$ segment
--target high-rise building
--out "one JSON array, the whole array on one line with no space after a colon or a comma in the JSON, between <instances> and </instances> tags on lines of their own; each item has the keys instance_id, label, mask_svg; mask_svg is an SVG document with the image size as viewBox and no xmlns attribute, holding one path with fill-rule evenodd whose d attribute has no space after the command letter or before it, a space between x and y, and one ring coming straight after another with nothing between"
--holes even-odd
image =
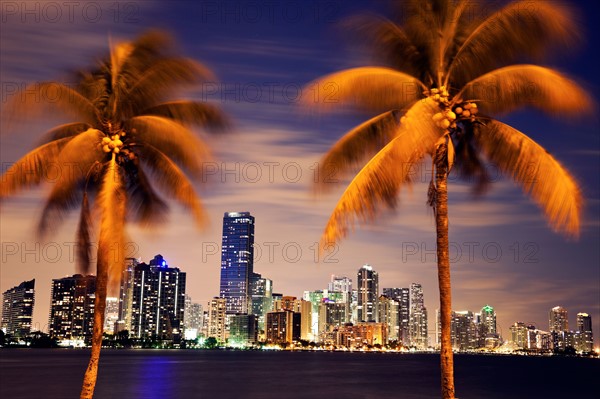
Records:
<instances>
[{"instance_id":1,"label":"high-rise building","mask_svg":"<svg viewBox=\"0 0 600 399\"><path fill-rule=\"evenodd\" d=\"M220 287L220 297L226 299L226 311L227 315L236 314L246 314L251 312L251 298L250 285L253 275L255 218L248 212L225 212L223 220L222 247Z\"/></svg>"},{"instance_id":2,"label":"high-rise building","mask_svg":"<svg viewBox=\"0 0 600 399\"><path fill-rule=\"evenodd\" d=\"M479 322L482 327L482 332L485 334L497 334L496 318L496 314L493 307L486 305L481 309Z\"/></svg>"},{"instance_id":3,"label":"high-rise building","mask_svg":"<svg viewBox=\"0 0 600 399\"><path fill-rule=\"evenodd\" d=\"M398 339L402 344L406 346L410 345L410 288L383 288L383 295L393 299L398 303Z\"/></svg>"},{"instance_id":4,"label":"high-rise building","mask_svg":"<svg viewBox=\"0 0 600 399\"><path fill-rule=\"evenodd\" d=\"M358 301L357 308L359 322L370 322L377 321L377 309L379 293L379 283L378 274L370 265L366 264L359 269L357 276Z\"/></svg>"},{"instance_id":5,"label":"high-rise building","mask_svg":"<svg viewBox=\"0 0 600 399\"><path fill-rule=\"evenodd\" d=\"M352 281L350 278L343 276L338 276L332 275L331 280L328 284L328 291L337 292L343 292L350 293L352 290Z\"/></svg>"},{"instance_id":6,"label":"high-rise building","mask_svg":"<svg viewBox=\"0 0 600 399\"><path fill-rule=\"evenodd\" d=\"M559 332L568 330L568 315L567 310L559 306L556 306L550 310L549 315L549 328L550 332Z\"/></svg>"},{"instance_id":7,"label":"high-rise building","mask_svg":"<svg viewBox=\"0 0 600 399\"><path fill-rule=\"evenodd\" d=\"M326 298L319 304L319 338L324 333L333 329L346 323L348 319L347 306L342 302L337 302Z\"/></svg>"},{"instance_id":8,"label":"high-rise building","mask_svg":"<svg viewBox=\"0 0 600 399\"><path fill-rule=\"evenodd\" d=\"M254 345L257 341L258 333L257 328L258 324L258 320L256 316L252 314L239 314L230 316L230 330L229 343L234 345L247 346Z\"/></svg>"},{"instance_id":9,"label":"high-rise building","mask_svg":"<svg viewBox=\"0 0 600 399\"><path fill-rule=\"evenodd\" d=\"M527 349L527 335L528 329L524 322L516 322L510 327L511 335L511 340L516 347L520 349Z\"/></svg>"},{"instance_id":10,"label":"high-rise building","mask_svg":"<svg viewBox=\"0 0 600 399\"><path fill-rule=\"evenodd\" d=\"M184 316L184 333L185 339L192 340L196 339L201 332L203 324L203 312L202 305L198 303L193 303L191 296L186 295L185 299Z\"/></svg>"},{"instance_id":11,"label":"high-rise building","mask_svg":"<svg viewBox=\"0 0 600 399\"><path fill-rule=\"evenodd\" d=\"M410 318L409 325L411 345L421 349L428 348L428 325L427 310L424 304L424 299L423 290L421 284L412 283L410 287Z\"/></svg>"},{"instance_id":12,"label":"high-rise building","mask_svg":"<svg viewBox=\"0 0 600 399\"><path fill-rule=\"evenodd\" d=\"M593 348L593 340L592 323L591 316L586 313L577 313L577 330L575 333L575 349L579 352L592 352Z\"/></svg>"},{"instance_id":13,"label":"high-rise building","mask_svg":"<svg viewBox=\"0 0 600 399\"><path fill-rule=\"evenodd\" d=\"M96 276L83 276L79 274L72 275L74 276L52 280L51 299L51 305L49 321L49 335L60 340L90 341L93 331L96 283Z\"/></svg>"},{"instance_id":14,"label":"high-rise building","mask_svg":"<svg viewBox=\"0 0 600 399\"><path fill-rule=\"evenodd\" d=\"M476 329L473 312L471 311L453 311L451 321L451 341L454 349L460 351L464 351L476 349L478 345Z\"/></svg>"},{"instance_id":15,"label":"high-rise building","mask_svg":"<svg viewBox=\"0 0 600 399\"><path fill-rule=\"evenodd\" d=\"M126 258L124 262L124 268L122 273L119 297L119 322L118 320L119 330L126 330L131 332L132 328L132 313L133 309L132 304L133 299L135 267L142 261L136 258Z\"/></svg>"},{"instance_id":16,"label":"high-rise building","mask_svg":"<svg viewBox=\"0 0 600 399\"><path fill-rule=\"evenodd\" d=\"M179 341L183 335L183 326L185 306L186 272L181 272L179 268L169 267L163 256L158 254L148 264L142 263L134 267L134 284L132 304L132 329L129 335L138 338L151 338L155 339Z\"/></svg>"},{"instance_id":17,"label":"high-rise building","mask_svg":"<svg viewBox=\"0 0 600 399\"><path fill-rule=\"evenodd\" d=\"M300 339L301 331L301 314L288 310L280 310L282 311L271 312L267 313L266 330L266 335L267 343L274 344L289 344Z\"/></svg>"},{"instance_id":18,"label":"high-rise building","mask_svg":"<svg viewBox=\"0 0 600 399\"><path fill-rule=\"evenodd\" d=\"M258 318L258 329L263 332L264 328L266 313L272 310L272 302L273 284L272 280L263 277L257 273L253 273L250 285L251 299L251 309L250 313L256 315Z\"/></svg>"},{"instance_id":19,"label":"high-rise building","mask_svg":"<svg viewBox=\"0 0 600 399\"><path fill-rule=\"evenodd\" d=\"M18 339L26 337L31 332L33 309L35 301L35 279L23 282L17 286L8 290L3 293L2 313L0 328L7 334L9 334Z\"/></svg>"},{"instance_id":20,"label":"high-rise building","mask_svg":"<svg viewBox=\"0 0 600 399\"><path fill-rule=\"evenodd\" d=\"M106 304L104 322L104 333L111 334L115 333L115 324L119 319L119 298L113 297L106 297Z\"/></svg>"},{"instance_id":21,"label":"high-rise building","mask_svg":"<svg viewBox=\"0 0 600 399\"><path fill-rule=\"evenodd\" d=\"M398 341L399 323L398 325L399 306L397 302L392 298L388 297L385 295L381 295L378 299L378 317L379 323L384 324L387 328L387 339L394 341Z\"/></svg>"},{"instance_id":22,"label":"high-rise building","mask_svg":"<svg viewBox=\"0 0 600 399\"><path fill-rule=\"evenodd\" d=\"M207 337L215 337L219 342L224 343L226 339L226 299L224 298L215 297L209 302L208 311L208 316Z\"/></svg>"}]
</instances>

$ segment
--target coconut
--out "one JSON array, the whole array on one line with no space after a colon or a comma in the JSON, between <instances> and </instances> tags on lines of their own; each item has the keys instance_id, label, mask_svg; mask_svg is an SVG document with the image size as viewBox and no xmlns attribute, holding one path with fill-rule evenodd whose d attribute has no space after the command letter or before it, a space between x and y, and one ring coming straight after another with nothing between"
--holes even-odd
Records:
<instances>
[{"instance_id":1,"label":"coconut","mask_svg":"<svg viewBox=\"0 0 600 399\"><path fill-rule=\"evenodd\" d=\"M451 124L449 120L445 119L444 120L440 122L440 127L444 128L442 129L447 129L450 125Z\"/></svg>"},{"instance_id":2,"label":"coconut","mask_svg":"<svg viewBox=\"0 0 600 399\"><path fill-rule=\"evenodd\" d=\"M114 149L115 147L115 143L116 142L112 141L108 144L108 146L110 149Z\"/></svg>"},{"instance_id":3,"label":"coconut","mask_svg":"<svg viewBox=\"0 0 600 399\"><path fill-rule=\"evenodd\" d=\"M433 98L435 101L439 101L440 100L440 96L439 94L435 94L433 97Z\"/></svg>"},{"instance_id":4,"label":"coconut","mask_svg":"<svg viewBox=\"0 0 600 399\"><path fill-rule=\"evenodd\" d=\"M108 145L103 145L103 151L107 153L111 151L111 150Z\"/></svg>"},{"instance_id":5,"label":"coconut","mask_svg":"<svg viewBox=\"0 0 600 399\"><path fill-rule=\"evenodd\" d=\"M442 120L444 117L444 115L440 112L441 113L437 113L433 115L433 120L436 121Z\"/></svg>"},{"instance_id":6,"label":"coconut","mask_svg":"<svg viewBox=\"0 0 600 399\"><path fill-rule=\"evenodd\" d=\"M473 115L477 114L478 110L478 109L474 107L475 108L471 108L470 110L472 116Z\"/></svg>"},{"instance_id":7,"label":"coconut","mask_svg":"<svg viewBox=\"0 0 600 399\"><path fill-rule=\"evenodd\" d=\"M113 150L114 153L118 153L120 152L120 148L119 147L115 147Z\"/></svg>"},{"instance_id":8,"label":"coconut","mask_svg":"<svg viewBox=\"0 0 600 399\"><path fill-rule=\"evenodd\" d=\"M466 118L470 117L471 116L471 112L469 110L465 110L464 112L463 110L462 116Z\"/></svg>"},{"instance_id":9,"label":"coconut","mask_svg":"<svg viewBox=\"0 0 600 399\"><path fill-rule=\"evenodd\" d=\"M435 94L439 93L439 89L435 88L433 88L432 90L431 88L431 93L434 94Z\"/></svg>"},{"instance_id":10,"label":"coconut","mask_svg":"<svg viewBox=\"0 0 600 399\"><path fill-rule=\"evenodd\" d=\"M111 139L108 137L104 137L102 140L102 144L104 145L108 145L106 144L110 143Z\"/></svg>"},{"instance_id":11,"label":"coconut","mask_svg":"<svg viewBox=\"0 0 600 399\"><path fill-rule=\"evenodd\" d=\"M472 108L472 103L468 103L464 105L464 109L467 110L471 108Z\"/></svg>"},{"instance_id":12,"label":"coconut","mask_svg":"<svg viewBox=\"0 0 600 399\"><path fill-rule=\"evenodd\" d=\"M123 142L119 139L118 139L114 141L115 145L115 146L119 147L123 146Z\"/></svg>"},{"instance_id":13,"label":"coconut","mask_svg":"<svg viewBox=\"0 0 600 399\"><path fill-rule=\"evenodd\" d=\"M450 120L451 120L451 121L456 119L456 115L453 111L449 111L446 113L446 117Z\"/></svg>"},{"instance_id":14,"label":"coconut","mask_svg":"<svg viewBox=\"0 0 600 399\"><path fill-rule=\"evenodd\" d=\"M463 111L464 110L460 107L456 107L455 110L456 114L461 114Z\"/></svg>"}]
</instances>

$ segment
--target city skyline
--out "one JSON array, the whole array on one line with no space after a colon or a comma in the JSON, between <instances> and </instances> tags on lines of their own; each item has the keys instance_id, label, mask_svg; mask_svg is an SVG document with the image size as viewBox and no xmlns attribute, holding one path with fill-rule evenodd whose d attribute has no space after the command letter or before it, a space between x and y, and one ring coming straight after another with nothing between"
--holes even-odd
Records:
<instances>
[{"instance_id":1,"label":"city skyline","mask_svg":"<svg viewBox=\"0 0 600 399\"><path fill-rule=\"evenodd\" d=\"M115 323L104 331L115 328L115 332L127 330L125 321L129 313L132 320L129 337L164 339L178 342L182 339L195 339L184 330L183 326L191 325L198 337L216 337L219 342L235 346L256 344L259 331L264 328L265 343L273 344L302 339L315 342L328 343L326 326L338 326L343 342L347 333L343 326L353 318L359 330L371 322L375 327L381 323L391 330L384 334L384 343L390 340L421 349L439 346L439 310L436 311L433 334L427 329L428 321L427 312L422 305L425 296L420 283L411 283L409 288L383 288L377 291L378 300L374 306L375 318L361 322L358 306L360 288L351 290L352 280L345 276L331 276L331 280L323 290L304 291L303 299L276 293L278 299L269 312L260 307L260 315L253 312L233 314L226 318L226 298L216 297L206 303L207 309L202 316L203 306L185 293L186 287L185 271L169 267L161 254L154 256L149 264L124 260L126 266L120 286L120 297L107 297L107 306L114 301ZM590 314L583 312L577 312L575 328L569 328L568 310L559 305L549 309L548 328L516 319L505 336L497 330L497 315L494 308L486 303L477 314L471 310L452 310L452 346L460 351L499 347L503 343L518 348L540 349L556 347L564 350L567 345L595 350ZM93 322L95 275L74 275L52 280L52 301L49 311L50 324L47 333L71 345L79 346L90 339ZM32 279L4 292L3 323L7 315L14 313L5 300L17 292L21 303L25 292L29 299L25 303L29 317L25 322L27 330L36 331L31 325L31 311L35 294ZM402 306L409 306L408 339L402 337ZM370 265L364 265L357 271L359 279L369 272L370 281L374 275L378 283L378 274ZM308 335L311 327L305 318L305 311L312 313L313 325L319 325L316 335ZM133 300L127 301L127 289L135 285ZM329 305L345 305L346 309L339 307L332 308L333 314L329 315ZM260 328L258 323L260 316L265 316L264 327ZM184 312L193 319L181 322ZM546 341L542 344L535 342L538 335ZM127 265L133 265L133 274L128 273ZM105 323L114 315L107 311ZM403 303L403 297L411 297L408 304ZM310 310L318 303L317 314ZM309 307L305 310L300 302L306 303ZM24 335L10 334L22 339ZM276 332L283 324L283 332ZM284 334L276 339L274 334ZM160 316L163 310L168 316ZM123 303L129 303L130 310Z\"/></svg>"},{"instance_id":2,"label":"city skyline","mask_svg":"<svg viewBox=\"0 0 600 399\"><path fill-rule=\"evenodd\" d=\"M90 64L98 53L106 50L109 30L114 39L129 38L150 26L160 25L172 31L182 42L186 55L205 61L222 79L207 86L204 94L191 93L223 106L231 114L235 124L233 133L214 140L215 162L206 164L207 184L199 184L212 224L203 232L196 231L189 219L177 208L159 231L145 232L135 227L131 229L131 256L154 253L158 247L173 263L187 268L192 298L205 303L218 293L221 232L219 218L226 210L246 209L261 221L255 228L260 255L254 268L275 282L276 291L301 296L301 288L319 289L331 274L352 276L361 264L371 263L392 286L401 287L418 280L427 293L425 306L432 316L438 306L433 217L424 204L426 184L416 184L412 194L404 197L397 213L383 216L378 224L360 228L330 256L315 263L315 245L340 191L314 201L309 192L319 158L332 142L360 119L351 114L299 116L295 92L319 76L346 67L370 64L368 56L360 50L347 49L348 41L335 35L334 23L340 19L366 9L360 2L333 2L334 7L314 16L315 2L302 8L303 17L290 23L280 11L270 20L224 23L220 15L197 14L184 19L185 3L176 2L168 9L157 2L138 3L136 22L103 20L93 24L88 21L46 21L22 23L22 16L8 16L1 36L2 72L5 96L16 85L62 77L63 71ZM539 140L581 180L588 199L580 241L569 241L549 231L538 208L526 200L510 182L497 175L490 194L478 201L472 200L465 184L450 176L451 243L454 309L466 309L470 303L490 303L503 310L497 321L504 334L517 319L544 327L548 310L559 303L571 310L569 323L574 325L576 312L591 313L595 331L599 331L599 242L598 120L562 122L528 111L506 119ZM33 234L40 202L40 191L34 190L2 204L0 290L4 291L27 279L38 279L34 325L47 324L47 313L36 310L49 303L51 278L76 273L72 252L74 217L69 217L49 241L39 242ZM588 37L586 50L551 61L598 93L598 59ZM33 145L36 136L53 123L40 121L12 135L3 136L0 151L3 165L13 162ZM576 5L582 9L582 22L591 32L599 14L597 3ZM416 180L427 184L429 177L426 171ZM78 30L78 41L70 42L74 28ZM192 39L198 31L204 40ZM39 35L42 29L52 34Z\"/></svg>"}]
</instances>

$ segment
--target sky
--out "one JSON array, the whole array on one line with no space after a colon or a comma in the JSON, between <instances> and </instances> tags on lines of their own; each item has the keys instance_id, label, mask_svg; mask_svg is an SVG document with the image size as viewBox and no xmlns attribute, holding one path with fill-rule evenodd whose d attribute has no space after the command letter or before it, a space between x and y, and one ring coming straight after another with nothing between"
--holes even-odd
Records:
<instances>
[{"instance_id":1,"label":"sky","mask_svg":"<svg viewBox=\"0 0 600 399\"><path fill-rule=\"evenodd\" d=\"M315 198L311 189L320 157L340 136L372 115L347 110L324 114L308 112L299 105L300 95L314 89L307 85L316 78L346 68L375 64L367 48L339 27L343 18L363 12L386 12L385 2L338 1L187 1L71 2L33 1L1 3L0 43L1 111L17 90L32 82L63 79L66 72L90 65L107 53L109 37L114 41L130 39L150 28L161 28L173 33L183 54L205 63L220 79L183 95L217 104L232 118L231 132L211 137L199 132L212 146L216 160L206 164L207 178L195 183L210 216L210 226L200 231L182 209L173 203L169 221L151 232L132 225L127 229L131 238L130 255L147 261L160 252L171 266L187 272L187 294L202 305L219 293L220 245L223 212L248 210L256 218L254 271L273 280L275 292L301 297L304 290L325 289L332 275L349 276L355 284L357 270L367 262L379 273L380 287L408 287L412 282L422 283L429 316L429 331L433 338L438 297L435 251L435 226L432 211L425 205L428 176L422 173L411 190L402 190L399 209L383 213L376 223L360 226L327 257L319 256L315 245L344 187ZM478 311L487 303L496 309L499 328L504 338L510 338L509 326L518 320L548 330L548 311L557 304L568 309L570 327L574 330L577 312L591 313L597 346L600 335L600 130L596 105L594 114L579 119L572 115L563 121L529 109L500 118L539 142L571 171L583 188L586 199L581 236L574 242L550 231L541 212L512 182L497 175L490 191L483 198L472 198L469 184L451 175L449 189L450 240L454 309ZM2 292L26 280L36 278L35 329L47 330L51 280L76 273L73 248L77 215L67 218L46 241L35 237L35 228L49 183L2 203L0 211L1 259L0 288ZM599 5L594 1L575 2L584 35L579 48L560 52L542 64L555 67L573 77L598 100L600 63L597 51ZM3 171L35 145L41 134L62 120L49 118L1 128L0 155Z\"/></svg>"}]
</instances>

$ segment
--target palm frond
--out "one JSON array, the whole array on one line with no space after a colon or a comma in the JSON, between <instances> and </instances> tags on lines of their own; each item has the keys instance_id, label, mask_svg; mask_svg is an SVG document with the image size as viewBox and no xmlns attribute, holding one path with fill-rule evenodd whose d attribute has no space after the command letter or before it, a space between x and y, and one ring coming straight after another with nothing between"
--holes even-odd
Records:
<instances>
[{"instance_id":1,"label":"palm frond","mask_svg":"<svg viewBox=\"0 0 600 399\"><path fill-rule=\"evenodd\" d=\"M180 168L164 153L158 149L150 145L146 145L140 149L142 155L141 160L146 167L151 170L153 180L158 186L162 193L176 200L182 205L191 211L198 226L204 226L207 219L204 209L191 183Z\"/></svg>"},{"instance_id":2,"label":"palm frond","mask_svg":"<svg viewBox=\"0 0 600 399\"><path fill-rule=\"evenodd\" d=\"M522 0L512 2L473 26L469 36L464 40L451 59L449 69L449 80L452 85L460 87L470 80L500 66L511 64L524 56L537 57L542 56L551 48L562 45L566 47L572 45L578 37L578 27L575 21L574 14L570 7L558 1L532 0Z\"/></svg>"},{"instance_id":3,"label":"palm frond","mask_svg":"<svg viewBox=\"0 0 600 399\"><path fill-rule=\"evenodd\" d=\"M27 121L41 115L48 115L55 116L60 113L84 123L94 125L98 123L99 119L97 111L92 102L76 90L62 83L56 82L38 82L30 85L21 92L14 96L7 105L7 113L9 121Z\"/></svg>"},{"instance_id":4,"label":"palm frond","mask_svg":"<svg viewBox=\"0 0 600 399\"><path fill-rule=\"evenodd\" d=\"M564 233L569 236L578 236L579 232L582 203L582 193L576 181L562 165L549 154L546 150L524 134L510 126L494 120L489 120L485 125L477 125L475 132L475 137L488 158L515 181L544 211L549 224L556 231Z\"/></svg>"},{"instance_id":5,"label":"palm frond","mask_svg":"<svg viewBox=\"0 0 600 399\"><path fill-rule=\"evenodd\" d=\"M3 173L0 183L0 199L4 198L17 193L24 188L36 185L54 175L51 171L55 166L55 162L61 150L73 137L67 137L50 142L35 149L16 162Z\"/></svg>"},{"instance_id":6,"label":"palm frond","mask_svg":"<svg viewBox=\"0 0 600 399\"><path fill-rule=\"evenodd\" d=\"M128 195L128 219L146 226L153 226L165 222L168 210L168 206L160 197L156 192L146 174L140 164L137 158L131 162L124 163L126 182L126 191Z\"/></svg>"},{"instance_id":7,"label":"palm frond","mask_svg":"<svg viewBox=\"0 0 600 399\"><path fill-rule=\"evenodd\" d=\"M317 80L308 85L302 98L304 104L310 106L316 106L327 109L342 104L352 105L371 110L382 111L387 111L395 109L400 109L423 97L422 92L425 87L418 79L412 76L392 69L380 67L361 67L341 71L328 75Z\"/></svg>"},{"instance_id":8,"label":"palm frond","mask_svg":"<svg viewBox=\"0 0 600 399\"><path fill-rule=\"evenodd\" d=\"M156 148L177 162L189 172L197 176L201 171L201 162L209 160L211 157L208 146L188 129L182 125L170 119L163 117L148 115L131 118L127 123L128 130L131 132L131 140L137 145L144 146L148 144Z\"/></svg>"},{"instance_id":9,"label":"palm frond","mask_svg":"<svg viewBox=\"0 0 600 399\"><path fill-rule=\"evenodd\" d=\"M126 197L120 168L113 155L104 172L97 200L97 208L100 213L100 230L98 247L97 274L108 273L109 282L112 287L120 281L125 249L124 241L126 212Z\"/></svg>"},{"instance_id":10,"label":"palm frond","mask_svg":"<svg viewBox=\"0 0 600 399\"><path fill-rule=\"evenodd\" d=\"M319 164L319 179L315 183L317 188L327 190L332 188L335 184L341 181L367 158L372 156L378 152L394 138L398 132L398 128L399 120L398 111L389 111L371 119L356 127L344 135L328 152L321 160Z\"/></svg>"},{"instance_id":11,"label":"palm frond","mask_svg":"<svg viewBox=\"0 0 600 399\"><path fill-rule=\"evenodd\" d=\"M346 20L342 23L342 27L355 32L360 39L367 39L369 44L374 46L376 55L393 67L398 70L419 78L420 80L424 79L423 74L429 66L423 55L409 37L402 27L387 18L375 15L357 15Z\"/></svg>"},{"instance_id":12,"label":"palm frond","mask_svg":"<svg viewBox=\"0 0 600 399\"><path fill-rule=\"evenodd\" d=\"M79 222L77 230L77 248L76 252L77 266L79 272L84 275L89 274L91 266L92 250L91 239L90 234L93 227L87 192L84 192L81 207Z\"/></svg>"},{"instance_id":13,"label":"palm frond","mask_svg":"<svg viewBox=\"0 0 600 399\"><path fill-rule=\"evenodd\" d=\"M409 183L416 166L426 154L433 152L435 144L445 132L437 127L432 119L433 114L440 109L431 98L418 102L407 111L405 121L399 125L397 136L391 141L368 162L355 177L342 195L330 217L321 240L322 246L337 242L348 234L357 219L362 222L373 220L382 207L395 208L401 186Z\"/></svg>"},{"instance_id":14,"label":"palm frond","mask_svg":"<svg viewBox=\"0 0 600 399\"><path fill-rule=\"evenodd\" d=\"M220 109L210 104L201 102L181 100L172 102L163 103L147 109L141 112L142 115L152 115L166 117L178 123L188 125L196 125L206 127L215 130L221 130L226 128L229 124L228 120Z\"/></svg>"},{"instance_id":15,"label":"palm frond","mask_svg":"<svg viewBox=\"0 0 600 399\"><path fill-rule=\"evenodd\" d=\"M186 58L159 58L154 63L146 65L146 69L141 70L137 76L132 77L131 84L127 91L119 101L118 106L121 114L127 117L138 115L145 109L159 104L165 101L173 91L183 85L187 85L208 80L215 80L214 76L210 70L201 64Z\"/></svg>"},{"instance_id":16,"label":"palm frond","mask_svg":"<svg viewBox=\"0 0 600 399\"><path fill-rule=\"evenodd\" d=\"M45 133L40 141L41 144L45 144L52 141L74 136L75 136L85 131L91 127L90 125L85 123L76 122L74 123L69 123L60 125L52 129Z\"/></svg>"},{"instance_id":17,"label":"palm frond","mask_svg":"<svg viewBox=\"0 0 600 399\"><path fill-rule=\"evenodd\" d=\"M59 174L47 199L38 226L38 232L40 236L45 237L49 227L57 227L62 220L64 214L80 205L82 198L82 190L86 179L90 174L95 165L99 166L106 156L99 147L104 134L100 131L95 129L89 129L76 136L64 146L57 158L55 165L59 169Z\"/></svg>"},{"instance_id":18,"label":"palm frond","mask_svg":"<svg viewBox=\"0 0 600 399\"><path fill-rule=\"evenodd\" d=\"M530 106L551 113L564 116L576 116L591 109L592 101L589 95L574 81L555 70L535 65L514 65L492 71L468 83L457 96L465 100L475 100L479 102L481 110L488 114L497 114L506 113L526 106Z\"/></svg>"}]
</instances>

